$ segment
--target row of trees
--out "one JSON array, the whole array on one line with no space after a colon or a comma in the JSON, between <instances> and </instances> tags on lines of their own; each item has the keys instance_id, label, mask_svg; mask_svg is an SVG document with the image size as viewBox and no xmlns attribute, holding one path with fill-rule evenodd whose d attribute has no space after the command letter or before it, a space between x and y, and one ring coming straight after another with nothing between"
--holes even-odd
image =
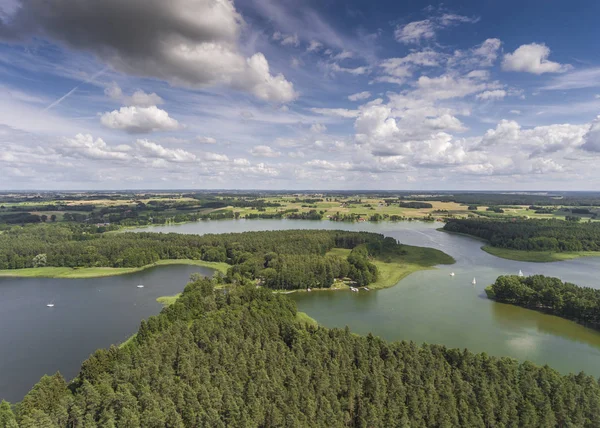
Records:
<instances>
[{"instance_id":1,"label":"row of trees","mask_svg":"<svg viewBox=\"0 0 600 428\"><path fill-rule=\"evenodd\" d=\"M351 333L348 329L328 329L298 322L295 304L286 297L251 287L239 287L225 292L213 290L221 281L195 278L176 303L142 323L136 338L124 347L97 351L82 365L79 375L68 385L59 374L44 377L13 410L6 404L0 405L0 421L10 421L3 426L40 427L295 427L575 427L594 428L600 426L600 386L597 380L584 374L563 376L551 368L434 345L417 345L411 342L386 342L371 335L363 337Z\"/></svg>"},{"instance_id":2,"label":"row of trees","mask_svg":"<svg viewBox=\"0 0 600 428\"><path fill-rule=\"evenodd\" d=\"M586 287L581 287L571 283L563 282L558 278L536 275L528 277L508 276L501 276L486 290L489 297L504 303L508 303L527 308L540 310L595 328L600 328L600 290Z\"/></svg>"},{"instance_id":3,"label":"row of trees","mask_svg":"<svg viewBox=\"0 0 600 428\"><path fill-rule=\"evenodd\" d=\"M423 202L412 201L410 202L401 202L400 201L399 206L403 208L422 209L429 209L434 207L431 203Z\"/></svg>"},{"instance_id":4,"label":"row of trees","mask_svg":"<svg viewBox=\"0 0 600 428\"><path fill-rule=\"evenodd\" d=\"M353 232L308 230L254 232L200 236L194 235L146 233L125 233L107 234L93 233L92 228L76 225L53 224L13 228L3 234L0 243L0 269L15 269L41 266L39 256L44 255L44 266L73 267L140 267L165 259L191 259L227 263L233 266L226 275L229 282L239 282L241 277L262 280L266 286L273 288L293 289L308 287L331 287L334 278L349 278L361 285L367 285L377 279L377 271L369 259L382 253L399 255L402 247L394 240L378 234ZM355 250L345 259L338 256L323 257L325 253L335 247Z\"/></svg>"},{"instance_id":5,"label":"row of trees","mask_svg":"<svg viewBox=\"0 0 600 428\"><path fill-rule=\"evenodd\" d=\"M597 192L568 192L552 194L529 194L491 193L486 193L472 192L470 193L434 194L429 196L425 195L413 196L405 196L400 198L407 200L413 199L433 201L454 202L469 205L492 206L496 205L509 206L535 205L536 206L600 206L600 194Z\"/></svg>"},{"instance_id":6,"label":"row of trees","mask_svg":"<svg viewBox=\"0 0 600 428\"><path fill-rule=\"evenodd\" d=\"M472 219L449 219L443 228L448 231L464 233L488 240L491 246L520 250L562 252L569 251L600 251L600 223L587 223L567 222L555 219L532 219L528 220L506 219L491 219L474 218Z\"/></svg>"}]
</instances>

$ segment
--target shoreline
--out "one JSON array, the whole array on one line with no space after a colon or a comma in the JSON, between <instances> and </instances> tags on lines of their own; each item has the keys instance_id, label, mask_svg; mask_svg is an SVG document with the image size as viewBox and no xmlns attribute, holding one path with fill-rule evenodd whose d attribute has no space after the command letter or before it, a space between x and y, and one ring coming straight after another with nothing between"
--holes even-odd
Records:
<instances>
[{"instance_id":1,"label":"shoreline","mask_svg":"<svg viewBox=\"0 0 600 428\"><path fill-rule=\"evenodd\" d=\"M510 248L494 247L489 245L489 241L482 238L463 233L446 230L438 227L437 231L443 232L459 236L463 236L485 243L481 248L481 250L493 256L503 259L522 262L549 263L576 259L582 257L600 257L600 252L587 251L569 252L532 251L509 249Z\"/></svg>"},{"instance_id":2,"label":"shoreline","mask_svg":"<svg viewBox=\"0 0 600 428\"><path fill-rule=\"evenodd\" d=\"M600 257L600 252L585 251L575 252L561 252L539 251L528 251L509 249L498 247L493 247L489 245L485 245L480 248L490 255L504 259L524 262L547 263L570 260L582 257Z\"/></svg>"},{"instance_id":3,"label":"shoreline","mask_svg":"<svg viewBox=\"0 0 600 428\"><path fill-rule=\"evenodd\" d=\"M219 219L214 220L208 219L201 219L196 221L174 222L166 224L150 224L135 226L119 226L118 229L105 232L103 233L116 233L125 232L137 229L150 229L156 227L161 227L176 226L188 224L193 224L203 222L233 221L237 221L241 220L246 221L277 220L300 221L323 222L344 224L365 223L371 223L375 224L382 223L398 223L409 222L436 223L436 221L431 221L425 220L425 217L421 218L415 218L403 220L398 220L394 221L387 219L382 219L379 221L372 221L368 220L360 221L333 221L325 218L319 220L297 219L282 217L284 218L270 219L257 218ZM163 234L167 232L159 232Z\"/></svg>"},{"instance_id":4,"label":"shoreline","mask_svg":"<svg viewBox=\"0 0 600 428\"><path fill-rule=\"evenodd\" d=\"M471 235L465 233L450 231L446 230L442 227L443 228L437 228L436 231L442 232L453 235L462 236L467 237L482 242L489 243L486 239Z\"/></svg>"},{"instance_id":5,"label":"shoreline","mask_svg":"<svg viewBox=\"0 0 600 428\"><path fill-rule=\"evenodd\" d=\"M209 262L200 260L182 259L168 259L164 260L160 260L154 263L140 267L126 268L97 267L81 268L59 267L47 267L0 270L0 278L49 278L76 279L97 278L124 275L139 272L153 267L171 265L191 265L209 268L225 274L231 265L225 263Z\"/></svg>"}]
</instances>

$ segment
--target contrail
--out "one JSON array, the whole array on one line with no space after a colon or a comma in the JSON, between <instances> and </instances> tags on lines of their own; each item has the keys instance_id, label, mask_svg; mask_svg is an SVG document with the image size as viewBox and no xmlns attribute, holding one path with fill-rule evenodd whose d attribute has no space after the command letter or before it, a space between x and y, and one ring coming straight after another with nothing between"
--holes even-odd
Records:
<instances>
[{"instance_id":1,"label":"contrail","mask_svg":"<svg viewBox=\"0 0 600 428\"><path fill-rule=\"evenodd\" d=\"M74 93L79 87L85 84L91 83L93 81L99 76L106 70L106 66L104 68L92 76L92 77L81 83L76 86L67 93L60 98L55 101L45 108L43 111L46 111L54 107L59 104L64 100Z\"/></svg>"}]
</instances>

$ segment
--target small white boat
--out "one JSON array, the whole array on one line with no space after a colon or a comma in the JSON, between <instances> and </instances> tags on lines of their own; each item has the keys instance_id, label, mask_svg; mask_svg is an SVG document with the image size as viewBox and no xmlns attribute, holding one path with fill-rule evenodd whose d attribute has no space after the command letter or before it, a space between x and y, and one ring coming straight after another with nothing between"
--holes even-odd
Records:
<instances>
[{"instance_id":1,"label":"small white boat","mask_svg":"<svg viewBox=\"0 0 600 428\"><path fill-rule=\"evenodd\" d=\"M358 292L359 290L357 288L353 287L351 287L351 291L354 292Z\"/></svg>"},{"instance_id":2,"label":"small white boat","mask_svg":"<svg viewBox=\"0 0 600 428\"><path fill-rule=\"evenodd\" d=\"M46 305L47 307L52 308L54 307L54 304L52 303L50 303Z\"/></svg>"},{"instance_id":3,"label":"small white boat","mask_svg":"<svg viewBox=\"0 0 600 428\"><path fill-rule=\"evenodd\" d=\"M307 288L307 292L311 292L311 289L309 288Z\"/></svg>"},{"instance_id":4,"label":"small white boat","mask_svg":"<svg viewBox=\"0 0 600 428\"><path fill-rule=\"evenodd\" d=\"M142 284L138 285L137 284L137 288L144 288L144 285L140 285Z\"/></svg>"},{"instance_id":5,"label":"small white boat","mask_svg":"<svg viewBox=\"0 0 600 428\"><path fill-rule=\"evenodd\" d=\"M523 270L519 270L518 276L521 277L525 276L524 275L522 271Z\"/></svg>"},{"instance_id":6,"label":"small white boat","mask_svg":"<svg viewBox=\"0 0 600 428\"><path fill-rule=\"evenodd\" d=\"M369 291L369 288L368 287L364 287L364 288L365 291Z\"/></svg>"},{"instance_id":7,"label":"small white boat","mask_svg":"<svg viewBox=\"0 0 600 428\"><path fill-rule=\"evenodd\" d=\"M475 285L476 285L476 278L473 278L472 284Z\"/></svg>"},{"instance_id":8,"label":"small white boat","mask_svg":"<svg viewBox=\"0 0 600 428\"><path fill-rule=\"evenodd\" d=\"M451 277L454 277L455 275L454 271L453 273L452 271L450 274Z\"/></svg>"}]
</instances>

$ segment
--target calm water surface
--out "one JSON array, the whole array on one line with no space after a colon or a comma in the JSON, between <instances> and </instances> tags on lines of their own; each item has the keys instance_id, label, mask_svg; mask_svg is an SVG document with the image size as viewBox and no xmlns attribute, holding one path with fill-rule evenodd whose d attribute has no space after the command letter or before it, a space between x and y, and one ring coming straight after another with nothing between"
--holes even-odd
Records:
<instances>
[{"instance_id":1,"label":"calm water surface","mask_svg":"<svg viewBox=\"0 0 600 428\"><path fill-rule=\"evenodd\" d=\"M292 220L226 220L139 229L143 231L199 234L288 229L341 229L382 233L407 244L434 247L452 255L458 262L454 265L412 274L395 287L379 291L354 293L341 291L291 294L300 309L330 328L349 326L353 331L363 334L370 332L389 340L411 340L417 342L437 343L498 356L508 356L550 365L564 373L582 371L600 377L600 333L565 320L512 306L495 303L486 299L482 290L502 274L515 274L521 269L526 275L538 273L555 276L578 284L597 288L600 258L586 258L548 264L516 262L494 257L480 250L481 242L466 237L435 231L442 225L416 222L354 224ZM42 375L61 371L68 379L76 375L82 361L97 348L121 342L138 329L140 320L160 312L160 306L155 300L158 296L174 294L182 290L191 273L211 274L210 270L192 266L175 265L160 267L129 275L106 278L73 280L51 279L0 279L0 397L17 402ZM45 306L51 301L56 305L51 309ZM145 288L137 289L136 284L144 284ZM470 284L474 276L478 285Z\"/></svg>"},{"instance_id":2,"label":"calm water surface","mask_svg":"<svg viewBox=\"0 0 600 428\"><path fill-rule=\"evenodd\" d=\"M12 402L19 401L42 375L60 371L68 380L76 375L82 362L97 348L105 347L122 342L137 330L141 320L158 313L162 307L155 298L181 292L193 272L212 276L212 270L196 266L170 265L151 269L128 275L89 279L0 278L0 399L6 399ZM45 307L50 302L55 304L54 308ZM138 284L146 285L143 289L136 288Z\"/></svg>"}]
</instances>

